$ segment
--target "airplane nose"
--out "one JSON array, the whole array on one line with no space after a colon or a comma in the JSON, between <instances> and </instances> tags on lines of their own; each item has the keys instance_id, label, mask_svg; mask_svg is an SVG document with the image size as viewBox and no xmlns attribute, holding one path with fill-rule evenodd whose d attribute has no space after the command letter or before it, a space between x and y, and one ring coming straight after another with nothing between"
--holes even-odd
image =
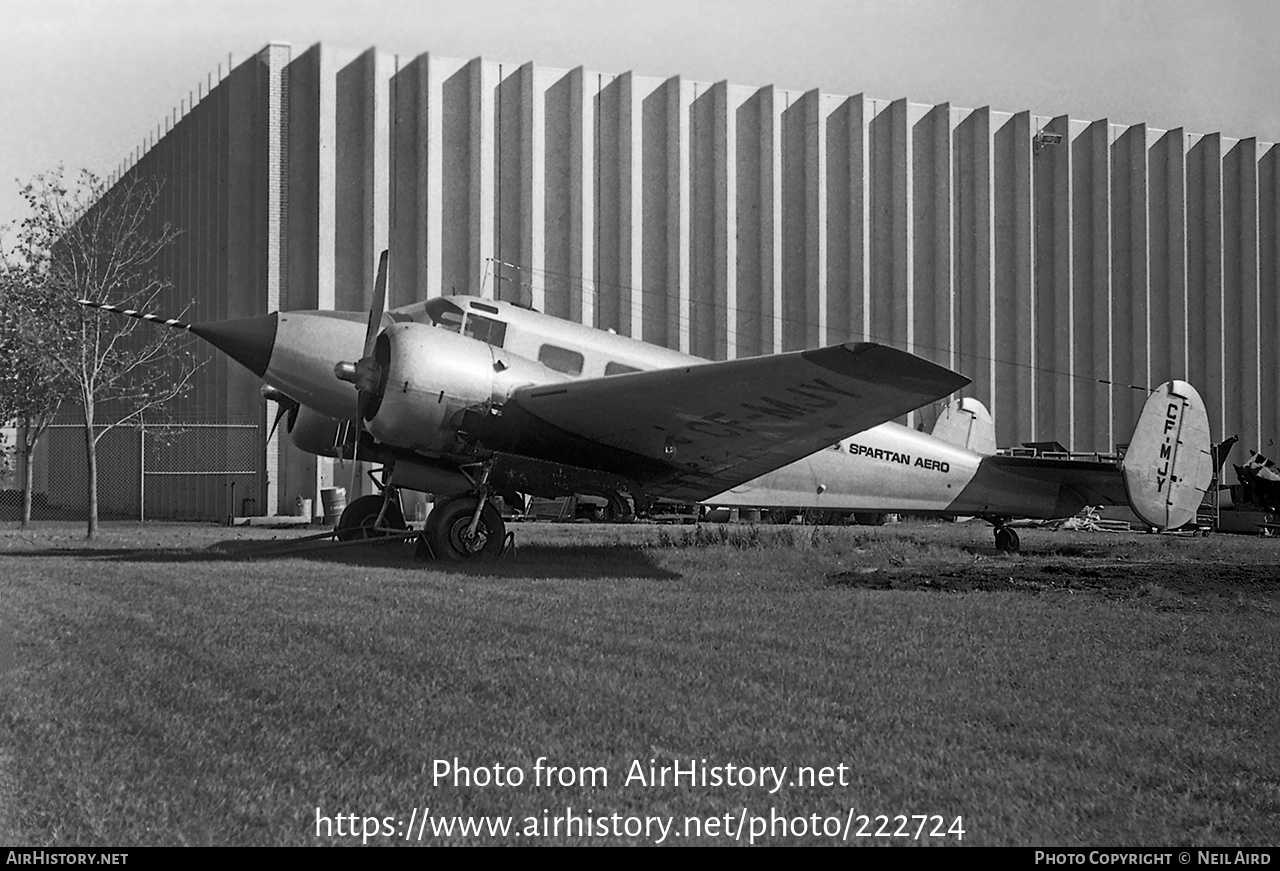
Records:
<instances>
[{"instance_id":1,"label":"airplane nose","mask_svg":"<svg viewBox=\"0 0 1280 871\"><path fill-rule=\"evenodd\" d=\"M277 312L262 316L191 325L190 332L205 340L247 368L260 378L264 377L270 361L276 338L278 323Z\"/></svg>"}]
</instances>

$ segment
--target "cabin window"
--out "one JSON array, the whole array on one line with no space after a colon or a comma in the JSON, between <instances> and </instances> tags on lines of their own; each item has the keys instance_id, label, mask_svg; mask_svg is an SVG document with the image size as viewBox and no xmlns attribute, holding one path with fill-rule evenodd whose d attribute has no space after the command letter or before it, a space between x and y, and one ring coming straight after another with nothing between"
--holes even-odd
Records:
<instances>
[{"instance_id":1,"label":"cabin window","mask_svg":"<svg viewBox=\"0 0 1280 871\"><path fill-rule=\"evenodd\" d=\"M585 358L581 353L545 343L540 349L538 355L539 362L551 369L573 376L581 375Z\"/></svg>"},{"instance_id":2,"label":"cabin window","mask_svg":"<svg viewBox=\"0 0 1280 871\"><path fill-rule=\"evenodd\" d=\"M610 361L606 365L604 373L607 376L617 375L641 371L638 368L615 362Z\"/></svg>"},{"instance_id":3,"label":"cabin window","mask_svg":"<svg viewBox=\"0 0 1280 871\"><path fill-rule=\"evenodd\" d=\"M506 326L505 322L478 315L473 312L467 316L464 334L468 336L496 347L503 347Z\"/></svg>"}]
</instances>

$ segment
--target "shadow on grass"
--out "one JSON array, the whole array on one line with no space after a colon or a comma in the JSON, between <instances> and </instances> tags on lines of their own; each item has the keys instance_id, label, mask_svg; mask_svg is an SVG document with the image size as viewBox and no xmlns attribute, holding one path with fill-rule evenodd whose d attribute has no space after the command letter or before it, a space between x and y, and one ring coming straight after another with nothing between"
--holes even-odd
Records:
<instances>
[{"instance_id":1,"label":"shadow on grass","mask_svg":"<svg viewBox=\"0 0 1280 871\"><path fill-rule=\"evenodd\" d=\"M91 561L167 564L235 562L271 563L290 560L367 568L415 569L423 572L518 578L622 578L676 579L682 576L656 564L643 546L623 544L535 545L519 547L513 552L491 561L461 563L415 558L414 540L335 545L331 542L299 543L226 540L201 549L167 548L116 548L86 547L4 551L0 558L67 558Z\"/></svg>"}]
</instances>

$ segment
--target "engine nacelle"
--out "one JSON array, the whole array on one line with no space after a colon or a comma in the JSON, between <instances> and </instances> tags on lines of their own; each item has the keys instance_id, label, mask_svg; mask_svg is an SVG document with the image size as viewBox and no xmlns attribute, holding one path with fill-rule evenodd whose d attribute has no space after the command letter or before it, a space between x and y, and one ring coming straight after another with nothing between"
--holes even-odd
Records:
<instances>
[{"instance_id":1,"label":"engine nacelle","mask_svg":"<svg viewBox=\"0 0 1280 871\"><path fill-rule=\"evenodd\" d=\"M338 457L342 456L342 446L336 443L343 423L306 406L299 406L295 417L291 415L288 425L288 433L293 444L304 451L321 456Z\"/></svg>"},{"instance_id":2,"label":"engine nacelle","mask_svg":"<svg viewBox=\"0 0 1280 871\"><path fill-rule=\"evenodd\" d=\"M377 339L374 354L383 373L378 389L366 411L366 426L379 442L430 454L465 454L466 447L457 435L467 409L483 414L502 404L516 387L567 380L567 376L483 342L435 327L416 323L401 323L388 327Z\"/></svg>"}]
</instances>

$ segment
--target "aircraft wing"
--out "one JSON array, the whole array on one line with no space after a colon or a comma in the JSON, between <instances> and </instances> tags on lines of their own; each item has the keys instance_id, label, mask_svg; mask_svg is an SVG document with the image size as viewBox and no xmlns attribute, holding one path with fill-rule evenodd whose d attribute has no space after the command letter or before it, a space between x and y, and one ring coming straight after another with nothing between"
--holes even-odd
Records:
<instances>
[{"instance_id":1,"label":"aircraft wing","mask_svg":"<svg viewBox=\"0 0 1280 871\"><path fill-rule=\"evenodd\" d=\"M521 430L540 443L538 453L547 457L546 445L561 433L574 452L561 461L606 468L640 481L652 496L695 502L721 492L956 391L970 382L968 378L911 354L872 343L851 343L827 348L521 388L507 401L502 414L510 423L522 422Z\"/></svg>"}]
</instances>

